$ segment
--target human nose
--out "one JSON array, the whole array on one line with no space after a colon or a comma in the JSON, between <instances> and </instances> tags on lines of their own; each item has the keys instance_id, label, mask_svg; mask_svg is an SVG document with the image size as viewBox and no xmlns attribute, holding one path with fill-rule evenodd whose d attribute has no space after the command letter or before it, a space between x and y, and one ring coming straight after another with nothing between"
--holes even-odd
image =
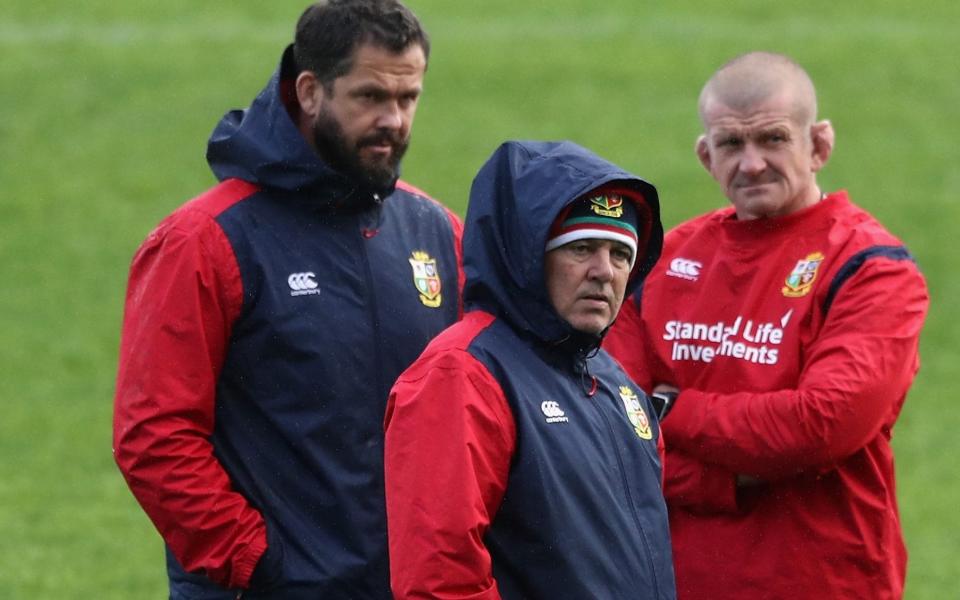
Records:
<instances>
[{"instance_id":1,"label":"human nose","mask_svg":"<svg viewBox=\"0 0 960 600\"><path fill-rule=\"evenodd\" d=\"M744 173L751 175L757 174L763 171L766 167L766 162L759 149L749 143L744 146L739 165L739 170Z\"/></svg>"},{"instance_id":2,"label":"human nose","mask_svg":"<svg viewBox=\"0 0 960 600\"><path fill-rule=\"evenodd\" d=\"M613 257L609 248L599 248L591 255L588 276L593 280L605 282L613 280L614 270Z\"/></svg>"},{"instance_id":3,"label":"human nose","mask_svg":"<svg viewBox=\"0 0 960 600\"><path fill-rule=\"evenodd\" d=\"M385 102L378 117L377 124L378 128L383 129L398 130L402 128L404 117L404 112L397 101Z\"/></svg>"}]
</instances>

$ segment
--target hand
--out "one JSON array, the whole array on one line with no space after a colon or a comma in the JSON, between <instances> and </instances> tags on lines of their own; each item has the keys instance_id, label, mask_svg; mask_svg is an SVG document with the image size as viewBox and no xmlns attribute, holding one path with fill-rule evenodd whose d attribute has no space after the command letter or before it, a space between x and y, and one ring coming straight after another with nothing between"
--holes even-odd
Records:
<instances>
[{"instance_id":1,"label":"hand","mask_svg":"<svg viewBox=\"0 0 960 600\"><path fill-rule=\"evenodd\" d=\"M658 384L654 386L650 399L656 413L659 421L663 421L673 406L679 394L679 389L673 385L667 384Z\"/></svg>"}]
</instances>

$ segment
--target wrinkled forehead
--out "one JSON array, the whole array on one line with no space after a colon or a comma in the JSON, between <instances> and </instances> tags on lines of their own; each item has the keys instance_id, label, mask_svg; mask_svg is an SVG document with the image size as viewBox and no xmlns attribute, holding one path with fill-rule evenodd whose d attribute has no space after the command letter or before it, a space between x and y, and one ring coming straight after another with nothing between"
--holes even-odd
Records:
<instances>
[{"instance_id":1,"label":"wrinkled forehead","mask_svg":"<svg viewBox=\"0 0 960 600\"><path fill-rule=\"evenodd\" d=\"M803 127L805 114L801 107L797 106L794 98L788 94L782 94L757 101L751 104L732 106L717 98L709 99L703 109L702 116L705 132L711 136L721 135L729 133L746 134L777 130L795 130Z\"/></svg>"}]
</instances>

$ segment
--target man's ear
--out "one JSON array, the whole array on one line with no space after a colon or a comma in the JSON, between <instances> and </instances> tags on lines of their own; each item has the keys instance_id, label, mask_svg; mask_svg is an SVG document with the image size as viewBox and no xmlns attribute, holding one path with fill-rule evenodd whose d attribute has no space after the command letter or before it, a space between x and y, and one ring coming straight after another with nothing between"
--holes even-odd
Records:
<instances>
[{"instance_id":1,"label":"man's ear","mask_svg":"<svg viewBox=\"0 0 960 600\"><path fill-rule=\"evenodd\" d=\"M705 135L700 135L696 141L695 146L695 151L703 167L709 172L711 172L711 162L712 162L709 148L706 137Z\"/></svg>"},{"instance_id":2,"label":"man's ear","mask_svg":"<svg viewBox=\"0 0 960 600\"><path fill-rule=\"evenodd\" d=\"M826 164L834 148L835 134L833 127L829 120L823 120L811 125L810 132L812 144L812 171L817 172Z\"/></svg>"},{"instance_id":3,"label":"man's ear","mask_svg":"<svg viewBox=\"0 0 960 600\"><path fill-rule=\"evenodd\" d=\"M319 113L321 108L324 94L323 86L313 71L302 71L297 77L295 83L296 97L302 114L312 119Z\"/></svg>"}]
</instances>

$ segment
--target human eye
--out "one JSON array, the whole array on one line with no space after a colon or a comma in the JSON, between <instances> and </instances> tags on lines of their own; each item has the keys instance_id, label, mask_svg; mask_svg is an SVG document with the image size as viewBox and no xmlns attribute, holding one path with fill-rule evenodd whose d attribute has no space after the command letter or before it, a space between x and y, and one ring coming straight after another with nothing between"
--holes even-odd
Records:
<instances>
[{"instance_id":1,"label":"human eye","mask_svg":"<svg viewBox=\"0 0 960 600\"><path fill-rule=\"evenodd\" d=\"M419 92L410 92L400 96L399 103L402 107L406 108L416 104L419 97Z\"/></svg>"},{"instance_id":2,"label":"human eye","mask_svg":"<svg viewBox=\"0 0 960 600\"><path fill-rule=\"evenodd\" d=\"M742 140L740 137L732 135L725 135L718 138L717 142L717 146L721 148L730 149L736 148L742 145Z\"/></svg>"},{"instance_id":3,"label":"human eye","mask_svg":"<svg viewBox=\"0 0 960 600\"><path fill-rule=\"evenodd\" d=\"M772 144L780 144L789 141L790 137L788 133L783 131L776 130L768 133L764 136L765 141Z\"/></svg>"},{"instance_id":4,"label":"human eye","mask_svg":"<svg viewBox=\"0 0 960 600\"><path fill-rule=\"evenodd\" d=\"M611 250L611 255L614 261L618 264L628 265L630 261L632 254L631 250L625 246L619 245Z\"/></svg>"},{"instance_id":5,"label":"human eye","mask_svg":"<svg viewBox=\"0 0 960 600\"><path fill-rule=\"evenodd\" d=\"M361 88L353 95L361 101L370 104L381 102L386 96L384 92L376 88Z\"/></svg>"}]
</instances>

